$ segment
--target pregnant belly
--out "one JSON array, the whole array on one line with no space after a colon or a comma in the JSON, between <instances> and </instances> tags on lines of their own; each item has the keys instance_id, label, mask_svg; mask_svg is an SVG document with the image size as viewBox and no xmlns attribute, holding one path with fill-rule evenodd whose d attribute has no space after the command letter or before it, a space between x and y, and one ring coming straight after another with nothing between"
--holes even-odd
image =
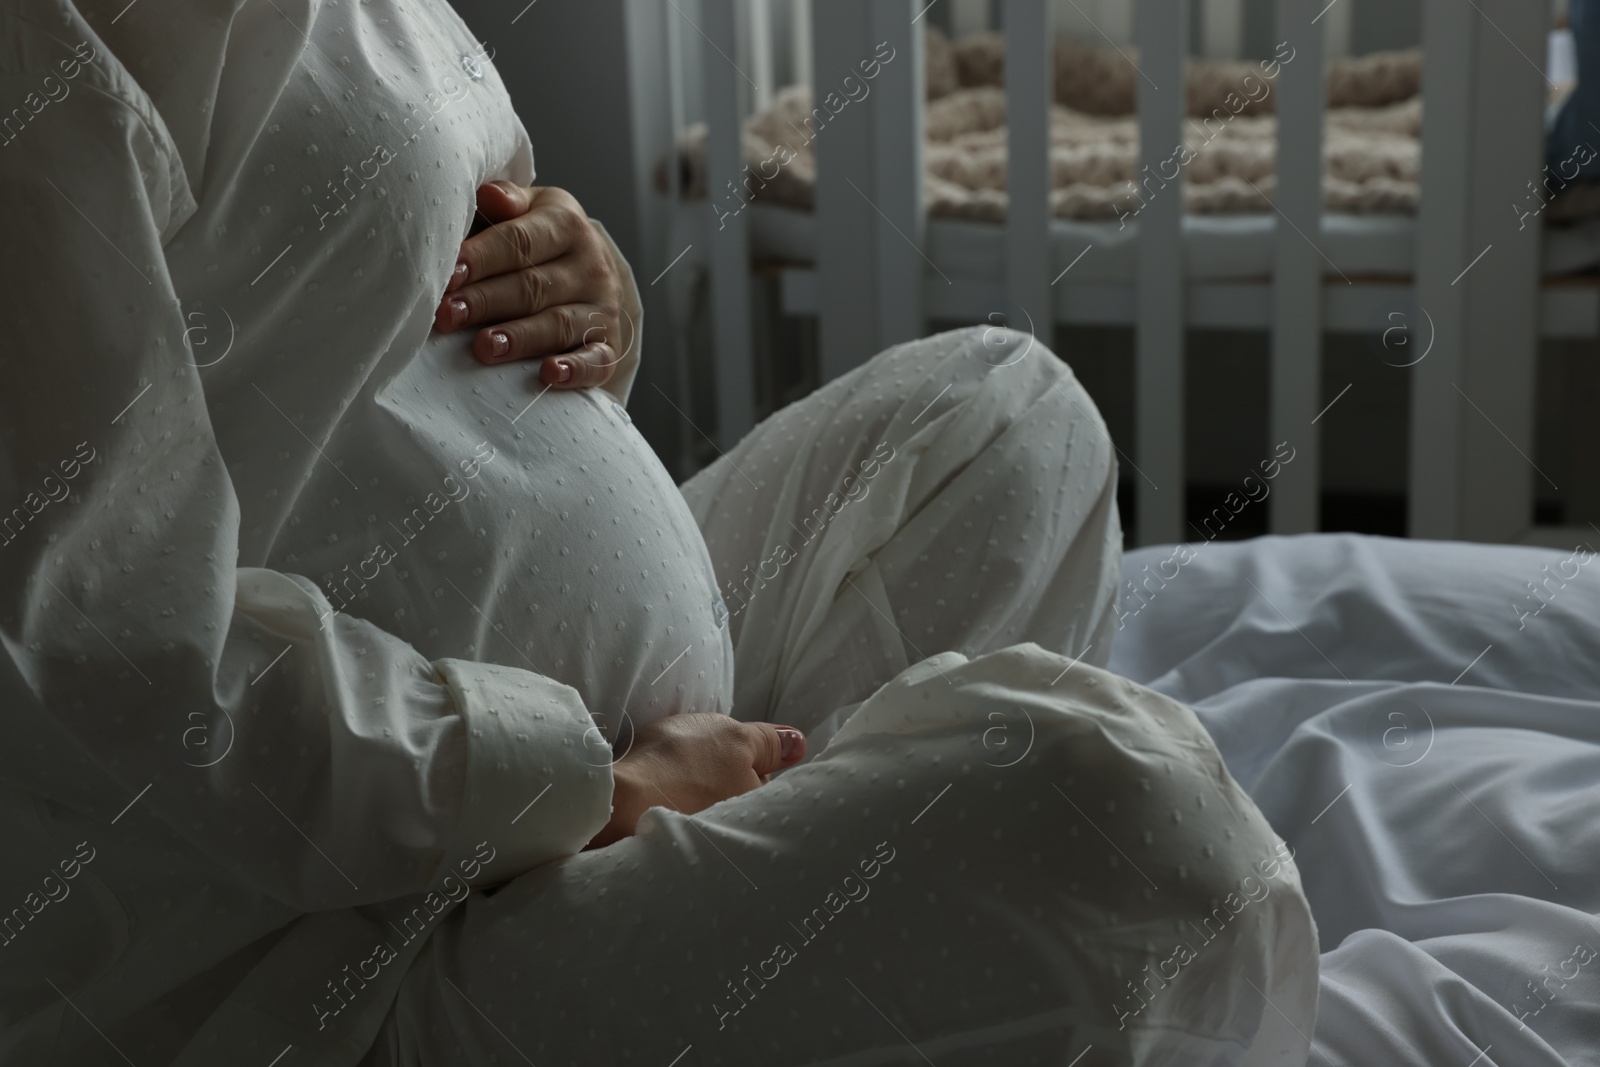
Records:
<instances>
[{"instance_id":1,"label":"pregnant belly","mask_svg":"<svg viewBox=\"0 0 1600 1067\"><path fill-rule=\"evenodd\" d=\"M454 402L439 399L437 377L426 405L408 389L388 391L365 420L376 446L361 465L383 468L373 481L403 491L361 492L364 515L333 545L314 549L315 576L335 607L401 636L430 658L467 658L531 670L573 686L610 739L665 714L694 711L729 712L732 704L732 648L705 541L673 481L620 406L603 390L548 391L519 414L528 401L510 387L511 403L487 399L501 376L473 366Z\"/></svg>"},{"instance_id":2,"label":"pregnant belly","mask_svg":"<svg viewBox=\"0 0 1600 1067\"><path fill-rule=\"evenodd\" d=\"M499 506L494 533L486 524L472 531L493 559L474 583L483 591L482 653L496 655L495 642L538 664L537 670L576 687L609 734L626 718L636 725L675 711L731 711L733 658L727 620L704 539L672 479L619 405L602 390L548 392L512 426L500 452L477 477L490 511Z\"/></svg>"}]
</instances>

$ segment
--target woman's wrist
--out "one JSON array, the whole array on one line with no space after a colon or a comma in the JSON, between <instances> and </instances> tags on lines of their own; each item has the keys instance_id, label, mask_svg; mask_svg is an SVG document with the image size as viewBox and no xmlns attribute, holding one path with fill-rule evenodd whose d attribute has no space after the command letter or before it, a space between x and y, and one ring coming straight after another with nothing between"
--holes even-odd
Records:
<instances>
[{"instance_id":1,"label":"woman's wrist","mask_svg":"<svg viewBox=\"0 0 1600 1067\"><path fill-rule=\"evenodd\" d=\"M625 758L612 763L613 790L611 804L611 816L607 823L586 846L586 850L603 847L634 833L638 820L650 805L646 794L647 790L638 760Z\"/></svg>"}]
</instances>

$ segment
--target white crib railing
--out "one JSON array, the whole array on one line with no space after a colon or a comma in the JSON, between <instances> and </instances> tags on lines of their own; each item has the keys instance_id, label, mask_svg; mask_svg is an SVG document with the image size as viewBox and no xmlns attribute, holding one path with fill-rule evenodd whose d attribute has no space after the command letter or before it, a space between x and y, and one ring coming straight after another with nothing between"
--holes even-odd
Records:
<instances>
[{"instance_id":1,"label":"white crib railing","mask_svg":"<svg viewBox=\"0 0 1600 1067\"><path fill-rule=\"evenodd\" d=\"M752 332L749 240L746 217L742 211L724 215L710 233L710 298L713 342L716 358L715 395L719 436L728 448L755 422L754 372L751 343ZM742 142L744 79L759 98L760 88L744 74L742 40L748 39L742 17L748 6L732 0L711 0L703 5L704 39L722 61L706 62L702 67L706 93L708 204L715 205L725 194L726 189L743 181L744 165Z\"/></svg>"},{"instance_id":2,"label":"white crib railing","mask_svg":"<svg viewBox=\"0 0 1600 1067\"><path fill-rule=\"evenodd\" d=\"M1039 146L1048 145L1053 65L1050 7L1045 0L1004 0L1005 45L1007 65L1008 164L1007 185L1010 202L1006 230L1006 274L1012 306L1008 317L1016 328L1030 331L1046 345L1053 343L1054 316L1050 303L1050 162L1048 151L1039 151Z\"/></svg>"},{"instance_id":3,"label":"white crib railing","mask_svg":"<svg viewBox=\"0 0 1600 1067\"><path fill-rule=\"evenodd\" d=\"M1181 178L1162 189L1162 164L1173 156L1174 145L1183 143L1186 94L1183 64L1188 36L1187 2L1168 0L1155 8L1164 17L1138 19L1140 55L1138 88L1140 183L1145 199L1137 221L1139 235L1135 383L1136 461L1144 473L1138 484L1137 538L1142 542L1185 540L1184 441L1184 281ZM1147 0L1140 13L1151 11L1153 0Z\"/></svg>"},{"instance_id":4,"label":"white crib railing","mask_svg":"<svg viewBox=\"0 0 1600 1067\"><path fill-rule=\"evenodd\" d=\"M1138 214L1138 267L1127 318L1137 329L1135 436L1139 543L1184 539L1184 337L1187 326L1256 321L1272 331L1271 433L1296 448L1297 462L1270 498L1270 528L1288 533L1318 528L1319 420L1331 396L1323 396L1321 348L1324 329L1358 320L1373 332L1404 327L1425 357L1412 371L1409 521L1412 535L1510 541L1523 533L1531 520L1533 389L1540 306L1563 307L1561 293L1540 293L1538 227L1517 232L1512 204L1540 167L1544 72L1528 57L1542 57L1549 10L1522 0L1425 0L1423 174L1415 275L1410 279L1350 279L1337 273L1321 249L1324 56L1347 48L1350 0L1275 0L1275 36L1285 50L1273 87L1278 115L1275 258L1269 283L1199 285L1185 280L1181 178L1163 178L1187 125L1184 63L1190 37L1184 0L1140 0L1137 21L1139 154L1145 202ZM824 377L833 378L887 345L922 334L928 317L960 317L1003 302L1008 323L1049 341L1056 321L1099 321L1100 307L1127 299L1111 285L1051 276L1048 146L1052 25L1060 0L1003 0L1010 147L1004 281L947 277L926 257L922 200L923 18L930 0L787 0L790 69L809 70L816 100L841 87L879 47L894 48L865 99L851 104L816 135L814 296ZM753 41L751 28L775 24L768 0L701 0L712 202L741 176L740 127L746 109L770 91L743 70L772 71L772 58L749 64L750 50L771 49L770 34ZM717 370L718 437L727 447L753 420L748 227L742 213L709 225L711 297ZM1210 0L1204 9L1206 52L1222 51L1243 32L1238 0ZM958 29L988 5L970 0L946 0ZM1127 0L1076 0L1073 12L1107 11ZM1124 24L1095 27L1110 41L1128 28ZM1412 308L1425 322L1393 320Z\"/></svg>"},{"instance_id":5,"label":"white crib railing","mask_svg":"<svg viewBox=\"0 0 1600 1067\"><path fill-rule=\"evenodd\" d=\"M1321 439L1314 421L1321 407L1324 261L1308 235L1320 235L1323 191L1322 150L1325 102L1323 33L1317 23L1318 9L1305 0L1276 0L1277 38L1285 43L1293 58L1279 67L1276 87L1278 124L1274 206L1280 218L1276 227L1271 362L1271 444L1288 441L1304 467L1277 485L1269 515L1272 531L1280 534L1318 530Z\"/></svg>"},{"instance_id":6,"label":"white crib railing","mask_svg":"<svg viewBox=\"0 0 1600 1067\"><path fill-rule=\"evenodd\" d=\"M1550 6L1521 0L1476 0L1464 10L1459 0L1424 0L1424 80L1426 89L1416 297L1439 330L1433 355L1416 366L1412 383L1410 526L1411 535L1497 540L1525 526L1535 473L1531 460L1540 308L1540 226L1513 227L1526 184L1539 176L1543 144L1541 116L1546 98L1545 74L1534 58L1543 59Z\"/></svg>"}]
</instances>

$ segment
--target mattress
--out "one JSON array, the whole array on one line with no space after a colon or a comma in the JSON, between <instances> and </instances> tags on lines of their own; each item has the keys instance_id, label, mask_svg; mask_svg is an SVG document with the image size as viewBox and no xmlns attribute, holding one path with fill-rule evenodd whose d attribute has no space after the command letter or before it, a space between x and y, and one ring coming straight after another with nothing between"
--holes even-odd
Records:
<instances>
[{"instance_id":1,"label":"mattress","mask_svg":"<svg viewBox=\"0 0 1600 1067\"><path fill-rule=\"evenodd\" d=\"M1261 278L1272 274L1278 215L1189 215L1181 219L1186 277L1201 281ZM1331 215L1324 215L1318 246L1327 259L1326 277L1410 276L1415 264L1416 218L1408 215ZM1052 277L1071 267L1067 280L1077 282L1134 281L1137 272L1138 222L1055 220L1051 222ZM950 277L988 279L1004 276L1005 241L1003 228L993 223L931 218L926 225L924 251L931 264ZM746 208L753 256L759 260L811 264L816 259L816 231L812 213L757 202ZM1569 225L1546 227L1542 247L1546 276L1569 274L1600 264L1600 217ZM690 214L704 226L711 217L703 203L689 205Z\"/></svg>"},{"instance_id":2,"label":"mattress","mask_svg":"<svg viewBox=\"0 0 1600 1067\"><path fill-rule=\"evenodd\" d=\"M1318 924L1322 955L1319 1014L1309 1063L1317 1065L1600 1065L1600 755L1600 566L1591 552L1315 535L1139 549L1126 555L1124 594L1109 668L1191 705L1214 738L1231 771L1293 849Z\"/></svg>"}]
</instances>

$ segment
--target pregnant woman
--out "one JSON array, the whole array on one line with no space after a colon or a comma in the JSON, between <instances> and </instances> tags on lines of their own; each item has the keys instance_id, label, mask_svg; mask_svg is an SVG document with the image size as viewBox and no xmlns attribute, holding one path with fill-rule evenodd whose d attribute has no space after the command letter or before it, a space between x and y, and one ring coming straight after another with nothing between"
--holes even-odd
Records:
<instances>
[{"instance_id":1,"label":"pregnant woman","mask_svg":"<svg viewBox=\"0 0 1600 1067\"><path fill-rule=\"evenodd\" d=\"M92 1065L1158 1063L1303 1063L1315 1010L1316 938L1289 854L1230 777L1190 711L1100 670L1115 630L1120 541L1111 442L1091 402L1059 358L1015 332L968 330L894 348L772 418L680 491L632 426L624 408L639 353L637 289L614 247L564 193L533 189L533 150L486 51L442 0L14 0L0 15L0 232L8 313L0 413L0 695L10 732L0 760L0 1064Z\"/></svg>"}]
</instances>

